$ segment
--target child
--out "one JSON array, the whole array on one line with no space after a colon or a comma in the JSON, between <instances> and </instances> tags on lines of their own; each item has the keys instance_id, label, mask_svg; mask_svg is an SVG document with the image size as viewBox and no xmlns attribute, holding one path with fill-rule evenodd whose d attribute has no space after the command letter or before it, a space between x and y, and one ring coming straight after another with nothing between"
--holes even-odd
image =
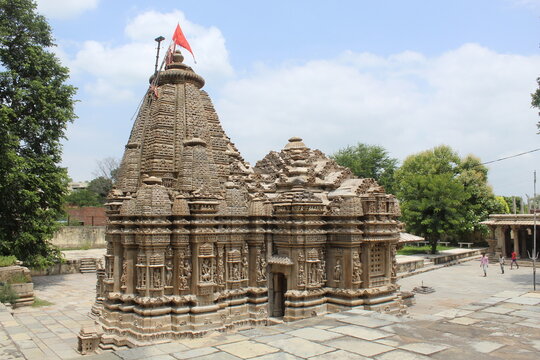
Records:
<instances>
[{"instance_id":1,"label":"child","mask_svg":"<svg viewBox=\"0 0 540 360\"><path fill-rule=\"evenodd\" d=\"M499 262L501 270L501 273L504 274L504 270L505 260L503 255L501 253L499 257Z\"/></svg>"},{"instance_id":2,"label":"child","mask_svg":"<svg viewBox=\"0 0 540 360\"><path fill-rule=\"evenodd\" d=\"M517 254L514 250L511 255L512 259L511 264L511 270L513 269L513 265L515 264L518 270L519 268L519 266L517 262Z\"/></svg>"}]
</instances>

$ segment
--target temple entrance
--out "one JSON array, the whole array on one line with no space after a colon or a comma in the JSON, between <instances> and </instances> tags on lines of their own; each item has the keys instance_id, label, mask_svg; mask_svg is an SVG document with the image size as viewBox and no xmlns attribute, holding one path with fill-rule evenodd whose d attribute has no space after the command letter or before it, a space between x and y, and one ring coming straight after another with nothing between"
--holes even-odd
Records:
<instances>
[{"instance_id":1,"label":"temple entrance","mask_svg":"<svg viewBox=\"0 0 540 360\"><path fill-rule=\"evenodd\" d=\"M271 316L276 317L283 317L285 310L285 293L287 290L287 279L283 273L273 273L273 279L272 277L273 285L273 300L271 306Z\"/></svg>"}]
</instances>

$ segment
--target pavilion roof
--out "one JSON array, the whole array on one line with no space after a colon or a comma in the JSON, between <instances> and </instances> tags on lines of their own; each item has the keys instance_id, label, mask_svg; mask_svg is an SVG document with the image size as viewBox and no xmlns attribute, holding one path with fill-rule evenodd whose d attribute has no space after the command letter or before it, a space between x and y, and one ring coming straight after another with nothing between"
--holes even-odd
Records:
<instances>
[{"instance_id":1,"label":"pavilion roof","mask_svg":"<svg viewBox=\"0 0 540 360\"><path fill-rule=\"evenodd\" d=\"M493 214L489 216L488 220L481 222L481 224L492 226L500 225L519 226L534 226L534 214ZM540 225L540 216L537 216L536 222Z\"/></svg>"}]
</instances>

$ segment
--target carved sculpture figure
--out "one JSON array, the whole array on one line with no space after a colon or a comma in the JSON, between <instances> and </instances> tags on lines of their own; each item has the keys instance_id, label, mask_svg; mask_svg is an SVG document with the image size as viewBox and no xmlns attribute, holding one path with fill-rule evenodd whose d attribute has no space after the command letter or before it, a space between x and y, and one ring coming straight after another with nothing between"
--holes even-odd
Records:
<instances>
[{"instance_id":1,"label":"carved sculpture figure","mask_svg":"<svg viewBox=\"0 0 540 360\"><path fill-rule=\"evenodd\" d=\"M337 282L341 281L342 271L341 261L339 258L336 260L336 264L334 268L334 280Z\"/></svg>"},{"instance_id":2,"label":"carved sculpture figure","mask_svg":"<svg viewBox=\"0 0 540 360\"><path fill-rule=\"evenodd\" d=\"M204 282L210 282L212 279L211 260L209 258L205 258L202 260L201 273L201 281Z\"/></svg>"}]
</instances>

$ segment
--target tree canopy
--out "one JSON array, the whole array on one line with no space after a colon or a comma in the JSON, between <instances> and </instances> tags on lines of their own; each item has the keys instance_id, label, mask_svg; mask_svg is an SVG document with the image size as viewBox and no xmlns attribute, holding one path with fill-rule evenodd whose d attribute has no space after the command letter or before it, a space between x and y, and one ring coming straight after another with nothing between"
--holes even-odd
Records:
<instances>
[{"instance_id":1,"label":"tree canopy","mask_svg":"<svg viewBox=\"0 0 540 360\"><path fill-rule=\"evenodd\" d=\"M436 241L442 237L461 236L478 230L480 221L486 219L489 213L500 213L504 210L500 202L496 200L490 187L487 183L487 168L480 163L479 159L470 155L462 159L449 146L441 146L409 156L395 174L396 195L400 201L402 212L402 219L406 224L407 230L425 237L431 244L433 253L436 248Z\"/></svg>"},{"instance_id":2,"label":"tree canopy","mask_svg":"<svg viewBox=\"0 0 540 360\"><path fill-rule=\"evenodd\" d=\"M393 176L397 166L397 159L391 158L386 150L382 146L359 143L355 146L349 146L340 150L331 156L338 164L350 168L355 175L361 178L374 178L380 185L384 187L387 193L393 193Z\"/></svg>"},{"instance_id":3,"label":"tree canopy","mask_svg":"<svg viewBox=\"0 0 540 360\"><path fill-rule=\"evenodd\" d=\"M537 77L538 88L535 92L531 94L532 99L531 101L531 105L536 108L539 109L540 109L540 76L538 79ZM540 120L537 124L538 129L540 130ZM539 114L540 116L540 111Z\"/></svg>"},{"instance_id":4,"label":"tree canopy","mask_svg":"<svg viewBox=\"0 0 540 360\"><path fill-rule=\"evenodd\" d=\"M67 124L75 118L73 108L75 88L66 84L69 72L48 49L54 45L49 25L44 17L36 13L36 3L31 0L0 0L0 79L0 255L13 255L33 266L46 265L55 259L59 254L48 242L56 227L56 221L62 212L63 199L67 190L67 171L59 166L61 158L61 140L64 136Z\"/></svg>"}]
</instances>

